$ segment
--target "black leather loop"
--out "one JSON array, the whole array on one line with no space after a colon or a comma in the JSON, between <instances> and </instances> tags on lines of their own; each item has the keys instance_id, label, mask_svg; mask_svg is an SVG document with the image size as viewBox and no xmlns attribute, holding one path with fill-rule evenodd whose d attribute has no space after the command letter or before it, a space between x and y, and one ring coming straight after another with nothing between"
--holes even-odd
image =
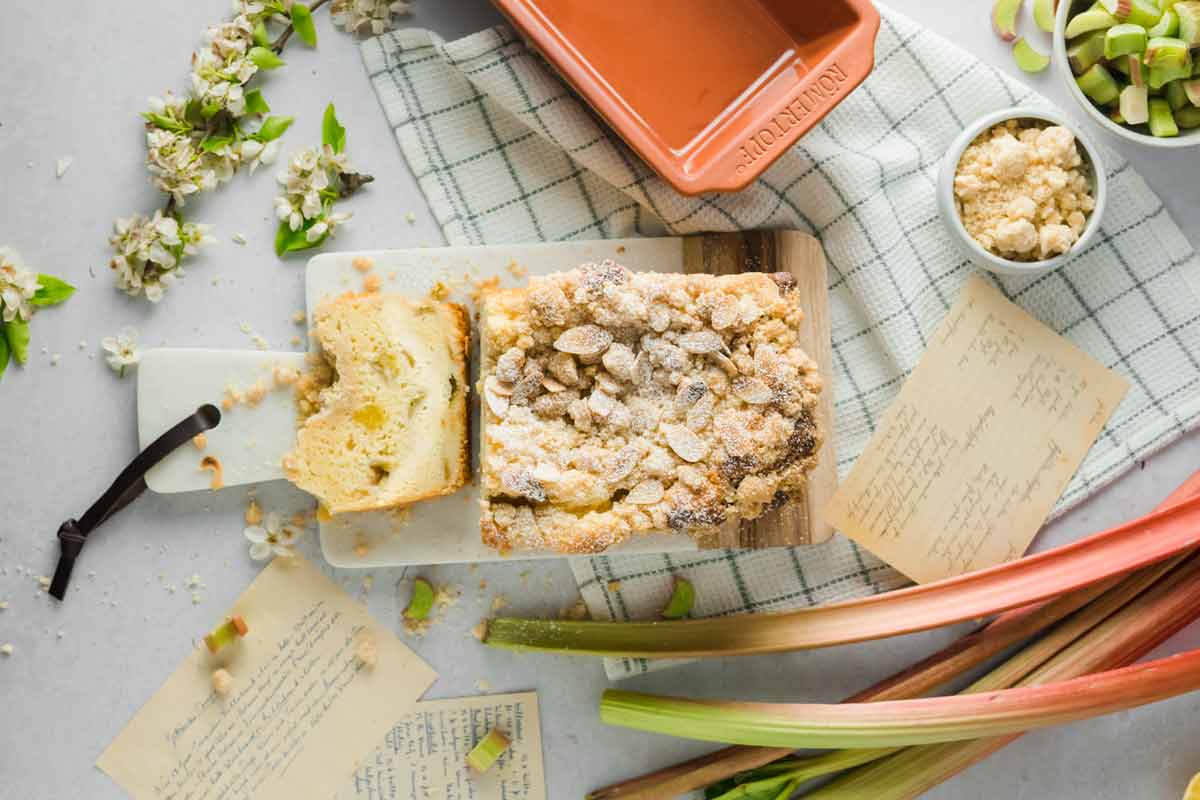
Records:
<instances>
[{"instance_id":1,"label":"black leather loop","mask_svg":"<svg viewBox=\"0 0 1200 800\"><path fill-rule=\"evenodd\" d=\"M60 526L57 535L60 543L61 553L49 590L50 595L61 601L64 597L73 567L91 531L135 499L146 489L145 473L178 447L201 433L217 426L221 418L220 412L214 405L203 405L194 413L177 424L149 445L124 469L105 493L89 508L79 520L69 519Z\"/></svg>"}]
</instances>

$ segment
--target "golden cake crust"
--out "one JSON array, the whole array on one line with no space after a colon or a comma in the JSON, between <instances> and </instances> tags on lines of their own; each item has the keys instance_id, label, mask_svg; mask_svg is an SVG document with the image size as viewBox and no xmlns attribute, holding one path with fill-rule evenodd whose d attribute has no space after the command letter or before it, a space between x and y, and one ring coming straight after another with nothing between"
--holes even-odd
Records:
<instances>
[{"instance_id":1,"label":"golden cake crust","mask_svg":"<svg viewBox=\"0 0 1200 800\"><path fill-rule=\"evenodd\" d=\"M798 344L802 313L791 275L748 273L727 276L635 273L608 261L529 281L529 287L489 293L481 306L482 534L485 543L498 550L547 549L576 554L599 552L637 533L668 530L704 536L727 519L754 519L803 486L823 440L816 419L817 394L822 386L815 364Z\"/></svg>"}]
</instances>

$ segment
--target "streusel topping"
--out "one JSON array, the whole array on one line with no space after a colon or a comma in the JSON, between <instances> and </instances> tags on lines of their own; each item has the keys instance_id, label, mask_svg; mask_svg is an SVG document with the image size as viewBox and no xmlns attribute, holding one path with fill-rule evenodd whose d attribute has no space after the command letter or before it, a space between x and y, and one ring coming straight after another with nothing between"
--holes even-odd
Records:
<instances>
[{"instance_id":1,"label":"streusel topping","mask_svg":"<svg viewBox=\"0 0 1200 800\"><path fill-rule=\"evenodd\" d=\"M727 276L633 273L612 261L531 280L528 288L491 293L481 310L483 417L482 490L484 540L496 549L551 549L571 553L598 552L638 532L671 530L705 534L729 518L756 518L802 486L822 441L814 416L821 382L814 363L798 345L802 315L791 275L754 273Z\"/></svg>"}]
</instances>

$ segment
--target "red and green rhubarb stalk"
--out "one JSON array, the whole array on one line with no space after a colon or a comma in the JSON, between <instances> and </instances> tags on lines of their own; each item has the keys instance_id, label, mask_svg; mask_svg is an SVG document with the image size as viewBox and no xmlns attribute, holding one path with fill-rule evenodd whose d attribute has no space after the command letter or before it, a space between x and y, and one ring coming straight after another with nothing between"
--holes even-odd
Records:
<instances>
[{"instance_id":1,"label":"red and green rhubarb stalk","mask_svg":"<svg viewBox=\"0 0 1200 800\"><path fill-rule=\"evenodd\" d=\"M903 671L851 697L844 702L901 699L922 696L956 678L1014 644L1039 633L1104 593L1104 601L1095 603L1070 622L1060 626L967 690L1006 688L1143 589L1179 561L1178 557L1167 564L1151 568L1124 579L1110 579L1054 600L1004 613L986 626ZM887 755L891 750L865 750L829 754L807 759L790 758L792 749L734 746L589 793L589 800L644 800L677 796L739 776L738 780L725 785L737 787L719 797L723 800L748 796L768 779L804 781ZM1194 474L1159 505L1160 510L1200 494L1200 473Z\"/></svg>"},{"instance_id":2,"label":"red and green rhubarb stalk","mask_svg":"<svg viewBox=\"0 0 1200 800\"><path fill-rule=\"evenodd\" d=\"M928 584L823 607L807 608L781 614L743 615L693 620L634 622L594 622L555 620L495 619L488 623L484 641L489 645L511 649L602 656L641 657L707 657L769 653L831 646L911 633L986 616L1046 600L1149 565L1191 549L1200 543L1200 498L1194 498L1091 537L1003 565Z\"/></svg>"}]
</instances>

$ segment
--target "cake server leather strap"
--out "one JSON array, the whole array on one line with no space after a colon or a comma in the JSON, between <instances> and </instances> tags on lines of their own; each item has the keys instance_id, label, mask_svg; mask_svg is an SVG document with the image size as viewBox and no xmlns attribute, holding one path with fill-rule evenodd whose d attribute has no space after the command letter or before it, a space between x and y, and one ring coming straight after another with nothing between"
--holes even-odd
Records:
<instances>
[{"instance_id":1,"label":"cake server leather strap","mask_svg":"<svg viewBox=\"0 0 1200 800\"><path fill-rule=\"evenodd\" d=\"M146 472L177 448L199 434L217 426L221 418L220 412L214 405L205 405L163 434L138 455L120 474L109 488L78 520L69 519L60 526L57 535L61 548L61 553L49 590L50 596L63 600L74 564L90 533L106 520L138 497L147 487L144 477Z\"/></svg>"}]
</instances>

